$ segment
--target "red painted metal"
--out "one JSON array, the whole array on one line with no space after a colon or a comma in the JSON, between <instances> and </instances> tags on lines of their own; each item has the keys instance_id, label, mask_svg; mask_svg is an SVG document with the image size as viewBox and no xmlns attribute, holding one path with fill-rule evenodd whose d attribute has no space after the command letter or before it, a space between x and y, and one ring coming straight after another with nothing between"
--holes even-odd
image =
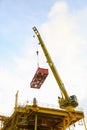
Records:
<instances>
[{"instance_id":1,"label":"red painted metal","mask_svg":"<svg viewBox=\"0 0 87 130\"><path fill-rule=\"evenodd\" d=\"M48 69L46 69L38 67L38 68L30 84L30 87L33 88L38 88L39 89L45 80L48 74Z\"/></svg>"}]
</instances>

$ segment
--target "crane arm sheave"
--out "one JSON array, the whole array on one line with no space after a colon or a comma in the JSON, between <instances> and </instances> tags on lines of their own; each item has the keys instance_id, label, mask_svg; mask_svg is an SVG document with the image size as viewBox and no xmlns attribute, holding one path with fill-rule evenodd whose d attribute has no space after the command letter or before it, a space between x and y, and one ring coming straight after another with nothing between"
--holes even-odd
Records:
<instances>
[{"instance_id":1,"label":"crane arm sheave","mask_svg":"<svg viewBox=\"0 0 87 130\"><path fill-rule=\"evenodd\" d=\"M48 50L47 50L45 45L41 37L41 36L36 27L33 27L33 29L39 41L39 43L41 46L46 58L49 65L54 76L61 91L64 96L67 100L68 101L69 100L69 96L66 90L65 89L64 85L60 77L54 64L48 52Z\"/></svg>"}]
</instances>

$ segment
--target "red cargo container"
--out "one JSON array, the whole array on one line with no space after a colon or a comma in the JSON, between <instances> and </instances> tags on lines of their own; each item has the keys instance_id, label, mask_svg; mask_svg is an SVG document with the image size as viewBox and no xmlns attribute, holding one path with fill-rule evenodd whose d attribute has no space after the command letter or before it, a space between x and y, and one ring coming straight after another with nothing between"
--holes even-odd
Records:
<instances>
[{"instance_id":1,"label":"red cargo container","mask_svg":"<svg viewBox=\"0 0 87 130\"><path fill-rule=\"evenodd\" d=\"M48 69L41 68L39 67L36 72L30 84L30 87L33 88L38 88L39 89L45 80L48 74Z\"/></svg>"}]
</instances>

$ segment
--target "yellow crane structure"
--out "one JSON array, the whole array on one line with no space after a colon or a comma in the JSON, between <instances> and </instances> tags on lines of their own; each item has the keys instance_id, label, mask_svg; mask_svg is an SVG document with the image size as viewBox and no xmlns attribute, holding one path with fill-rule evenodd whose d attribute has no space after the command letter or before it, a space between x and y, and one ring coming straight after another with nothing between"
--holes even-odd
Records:
<instances>
[{"instance_id":1,"label":"yellow crane structure","mask_svg":"<svg viewBox=\"0 0 87 130\"><path fill-rule=\"evenodd\" d=\"M67 92L61 79L53 62L50 55L49 54L45 45L41 37L39 32L38 31L36 27L33 27L33 29L39 41L39 43L41 46L46 57L47 61L47 62L49 65L56 80L61 91L62 97L63 98L59 97L58 100L59 98L59 102L60 108L63 108L64 109L68 107L77 107L78 105L77 97L75 95L69 96Z\"/></svg>"},{"instance_id":2,"label":"yellow crane structure","mask_svg":"<svg viewBox=\"0 0 87 130\"><path fill-rule=\"evenodd\" d=\"M78 104L77 99L75 95L71 96L69 96L64 86L64 85L61 80L52 60L49 54L41 37L39 32L38 31L36 27L33 27L33 29L37 37L45 55L48 63L50 67L57 82L62 94L62 98L59 98L59 106L63 109L44 107L39 105L35 97L33 100L33 103L31 104L28 103L24 106L20 106L18 103L18 90L16 94L15 105L13 113L10 117L4 118L6 117L1 116L0 121L2 125L0 129L1 130L66 130L66 129L70 130L70 126L83 119L84 121L84 112L82 111L76 110L75 107L79 105ZM86 130L86 125L84 126L85 130Z\"/></svg>"},{"instance_id":3,"label":"yellow crane structure","mask_svg":"<svg viewBox=\"0 0 87 130\"><path fill-rule=\"evenodd\" d=\"M83 119L85 125L84 117L84 113L82 111L72 110L74 111L69 111L56 108L51 108L39 106L35 98L34 97L33 102L30 106L30 104L25 104L27 105L23 106L18 105L18 91L16 94L16 97L14 111L10 117L0 116L1 117L0 119L1 125L0 130L67 130L65 129L70 130L70 126ZM86 125L84 126L85 130L86 130Z\"/></svg>"}]
</instances>

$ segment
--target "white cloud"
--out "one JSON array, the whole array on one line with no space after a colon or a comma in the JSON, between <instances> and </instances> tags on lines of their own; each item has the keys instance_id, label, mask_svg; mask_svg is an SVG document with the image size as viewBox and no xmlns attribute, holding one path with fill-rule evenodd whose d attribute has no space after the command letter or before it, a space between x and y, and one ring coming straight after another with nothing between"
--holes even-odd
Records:
<instances>
[{"instance_id":1,"label":"white cloud","mask_svg":"<svg viewBox=\"0 0 87 130\"><path fill-rule=\"evenodd\" d=\"M4 68L0 68L0 96L1 108L1 112L5 114L10 114L13 109L15 100L14 99L15 94L17 90L17 85L19 85L19 80L18 82L17 76L13 75L13 73L10 73L12 72Z\"/></svg>"},{"instance_id":2,"label":"white cloud","mask_svg":"<svg viewBox=\"0 0 87 130\"><path fill-rule=\"evenodd\" d=\"M42 27L42 31L45 38L46 43L48 50L49 48L50 53L54 59L56 65L61 74L61 76L66 86L66 88L71 94L73 93L78 95L80 101L82 101L85 97L86 99L87 92L86 83L87 71L86 66L84 69L84 67L87 63L83 56L84 56L84 50L86 46L87 48L86 39L81 34L80 25L81 27L84 26L80 24L76 21L79 20L77 19L82 20L82 17L80 17L79 13L81 13L81 11L76 14L70 14L69 12L67 3L63 1L64 2L59 2L54 5L51 10L49 14L49 21L43 24ZM84 12L84 19L86 16L86 12ZM81 89L83 85L85 89L81 90Z\"/></svg>"},{"instance_id":3,"label":"white cloud","mask_svg":"<svg viewBox=\"0 0 87 130\"><path fill-rule=\"evenodd\" d=\"M67 90L70 95L74 94L78 96L77 97L79 101L79 103L84 110L86 118L87 120L87 112L85 107L84 109L83 103L84 105L87 98L87 78L86 80L87 74L87 36L86 38L87 31L86 26L87 28L87 16L86 18L87 11L87 7L83 8L83 9L76 12L74 13L76 14L70 14L68 8L68 6L66 2L58 2L53 6L51 11L49 13L49 20L45 23L43 24L41 28L44 40L47 47L54 61L60 75L64 83ZM58 90L56 89L55 89L56 91ZM62 8L63 6L64 8ZM61 10L63 9L63 11Z\"/></svg>"},{"instance_id":4,"label":"white cloud","mask_svg":"<svg viewBox=\"0 0 87 130\"><path fill-rule=\"evenodd\" d=\"M64 15L68 14L67 13L68 7L66 2L62 1L63 2L56 2L52 8L49 14L49 17L57 17L59 15L60 17L60 15L64 17Z\"/></svg>"}]
</instances>

